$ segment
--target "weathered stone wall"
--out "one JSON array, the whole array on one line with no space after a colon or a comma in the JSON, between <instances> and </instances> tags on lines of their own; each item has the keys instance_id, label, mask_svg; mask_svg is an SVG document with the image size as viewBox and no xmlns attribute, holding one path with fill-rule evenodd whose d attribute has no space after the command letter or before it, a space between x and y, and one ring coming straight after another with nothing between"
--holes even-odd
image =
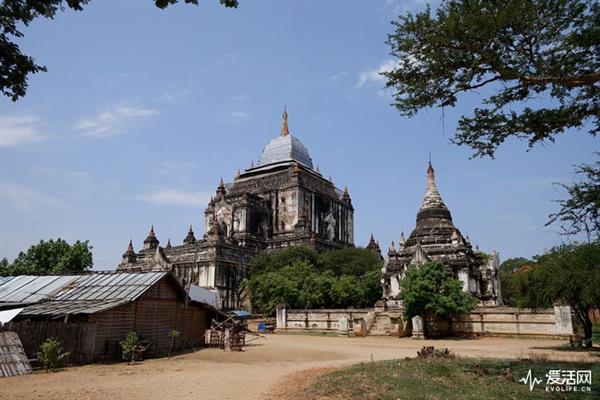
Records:
<instances>
[{"instance_id":1,"label":"weathered stone wall","mask_svg":"<svg viewBox=\"0 0 600 400\"><path fill-rule=\"evenodd\" d=\"M453 319L450 329L457 334L481 334L486 333L500 335L529 335L562 336L572 335L574 331L570 308L566 306L555 306L555 307L534 312L530 309L520 309L512 307L500 307L478 308L467 317Z\"/></svg>"},{"instance_id":2,"label":"weathered stone wall","mask_svg":"<svg viewBox=\"0 0 600 400\"><path fill-rule=\"evenodd\" d=\"M303 330L326 331L338 331L339 327L339 320L346 317L349 321L348 329L352 331L354 322L364 318L371 309L325 309L303 310L294 310L282 308L277 308L277 330Z\"/></svg>"},{"instance_id":3,"label":"weathered stone wall","mask_svg":"<svg viewBox=\"0 0 600 400\"><path fill-rule=\"evenodd\" d=\"M557 306L535 312L530 309L520 309L512 307L486 307L478 308L467 317L454 318L451 322L437 322L436 332L458 335L479 335L483 334L502 335L511 335L569 336L574 334L574 327L571 311L568 306ZM324 331L337 331L339 327L339 319L348 317L349 323L349 329L357 333L368 328L372 325L368 319L373 318L374 309L333 309L311 310L291 310L280 306L277 310L277 331L305 330ZM407 328L400 329L401 324L406 325L402 319L400 310L396 309L379 312L398 319L392 318L392 332L409 335L411 330Z\"/></svg>"}]
</instances>

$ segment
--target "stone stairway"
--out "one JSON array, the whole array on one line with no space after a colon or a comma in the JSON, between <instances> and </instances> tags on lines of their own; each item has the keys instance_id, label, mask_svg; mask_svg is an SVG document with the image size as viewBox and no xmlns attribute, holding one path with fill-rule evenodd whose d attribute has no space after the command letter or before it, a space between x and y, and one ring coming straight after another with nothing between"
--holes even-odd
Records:
<instances>
[{"instance_id":1,"label":"stone stairway","mask_svg":"<svg viewBox=\"0 0 600 400\"><path fill-rule=\"evenodd\" d=\"M372 326L369 330L368 333L369 336L390 336L392 331L392 324L390 316L384 312L377 312Z\"/></svg>"}]
</instances>

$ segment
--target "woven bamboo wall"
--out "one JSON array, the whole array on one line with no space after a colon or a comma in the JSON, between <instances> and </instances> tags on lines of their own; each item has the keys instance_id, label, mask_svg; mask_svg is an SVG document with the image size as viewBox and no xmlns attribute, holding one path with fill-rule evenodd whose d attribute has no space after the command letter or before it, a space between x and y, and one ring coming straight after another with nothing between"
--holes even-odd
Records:
<instances>
[{"instance_id":1,"label":"woven bamboo wall","mask_svg":"<svg viewBox=\"0 0 600 400\"><path fill-rule=\"evenodd\" d=\"M63 350L70 353L69 359L69 363L76 364L82 364L94 361L96 343L94 339L97 333L97 324L83 321L65 323L62 321L50 320L32 321L26 320L18 322L12 322L8 325L8 329L17 333L22 343L27 356L32 359L37 358L36 354L41 344L48 338L54 338L60 341L63 346Z\"/></svg>"},{"instance_id":2,"label":"woven bamboo wall","mask_svg":"<svg viewBox=\"0 0 600 400\"><path fill-rule=\"evenodd\" d=\"M153 342L145 356L155 357L167 355L171 339L168 333L174 328L182 334L174 340L173 351L189 349L201 343L201 337L208 325L207 321L208 315L205 309L199 305L191 304L186 305L182 299L178 299L177 294L166 280L162 280L150 289L140 298L132 303L91 316L90 320L98 323L99 328L96 340L97 358L114 359L120 359L120 352L119 341L124 339L129 331L136 332L141 338Z\"/></svg>"}]
</instances>

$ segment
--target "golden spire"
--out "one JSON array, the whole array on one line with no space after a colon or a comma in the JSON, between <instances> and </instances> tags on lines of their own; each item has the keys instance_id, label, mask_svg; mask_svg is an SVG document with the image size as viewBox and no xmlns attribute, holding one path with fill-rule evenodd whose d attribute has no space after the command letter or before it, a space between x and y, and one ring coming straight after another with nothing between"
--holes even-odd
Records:
<instances>
[{"instance_id":1,"label":"golden spire","mask_svg":"<svg viewBox=\"0 0 600 400\"><path fill-rule=\"evenodd\" d=\"M288 124L287 120L288 116L286 109L284 109L282 126L281 131L281 136L288 136L289 134Z\"/></svg>"}]
</instances>

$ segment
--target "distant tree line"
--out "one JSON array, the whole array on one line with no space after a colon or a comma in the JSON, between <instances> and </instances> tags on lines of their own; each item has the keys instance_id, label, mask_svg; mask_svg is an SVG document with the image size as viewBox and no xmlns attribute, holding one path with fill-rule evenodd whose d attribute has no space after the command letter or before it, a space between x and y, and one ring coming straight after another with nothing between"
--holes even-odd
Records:
<instances>
[{"instance_id":1,"label":"distant tree line","mask_svg":"<svg viewBox=\"0 0 600 400\"><path fill-rule=\"evenodd\" d=\"M277 253L257 255L251 260L252 274L245 284L250 293L252 305L255 311L268 315L273 314L277 305L283 303L292 308L351 308L370 307L381 298L381 288L380 284L382 261L378 256L366 249L358 248L348 248L319 253L307 247L292 247Z\"/></svg>"},{"instance_id":2,"label":"distant tree line","mask_svg":"<svg viewBox=\"0 0 600 400\"><path fill-rule=\"evenodd\" d=\"M5 258L0 259L0 276L25 275L47 275L64 274L76 272L83 272L92 268L93 264L92 255L92 248L87 240L82 242L78 240L72 245L60 238L56 240L51 239L47 241L42 240L37 244L32 246L25 252L20 252L16 258L11 263Z\"/></svg>"}]
</instances>

